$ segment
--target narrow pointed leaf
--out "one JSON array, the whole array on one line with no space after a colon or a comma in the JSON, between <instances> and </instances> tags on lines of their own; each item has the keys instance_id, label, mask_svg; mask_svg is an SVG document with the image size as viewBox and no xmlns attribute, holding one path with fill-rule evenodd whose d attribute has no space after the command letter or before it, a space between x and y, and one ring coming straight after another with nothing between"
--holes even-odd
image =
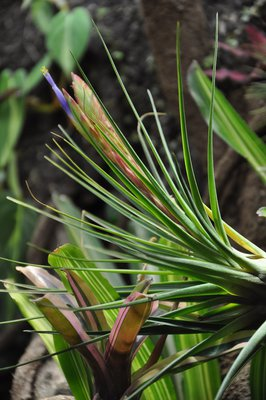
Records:
<instances>
[{"instance_id":1,"label":"narrow pointed leaf","mask_svg":"<svg viewBox=\"0 0 266 400\"><path fill-rule=\"evenodd\" d=\"M246 345L240 353L232 365L223 382L216 396L216 400L222 399L223 394L226 389L230 384L233 379L239 371L255 354L259 349L262 345L266 337L266 322L264 322L255 332Z\"/></svg>"},{"instance_id":2,"label":"narrow pointed leaf","mask_svg":"<svg viewBox=\"0 0 266 400\"><path fill-rule=\"evenodd\" d=\"M250 373L250 387L252 400L258 400L265 399L266 397L266 348L265 346L259 350L252 360L251 364Z\"/></svg>"},{"instance_id":3,"label":"narrow pointed leaf","mask_svg":"<svg viewBox=\"0 0 266 400\"><path fill-rule=\"evenodd\" d=\"M215 40L214 59L213 64L212 83L211 90L210 107L208 127L208 134L207 157L208 183L209 197L215 226L218 233L226 245L230 245L222 222L218 200L217 195L215 178L214 165L213 142L213 116L215 104L215 79L217 59L218 49L218 15L216 15L216 27Z\"/></svg>"},{"instance_id":4,"label":"narrow pointed leaf","mask_svg":"<svg viewBox=\"0 0 266 400\"><path fill-rule=\"evenodd\" d=\"M180 38L180 25L177 23L176 44L177 70L178 96L179 106L180 126L182 141L182 146L186 171L187 176L192 196L200 213L208 223L208 218L204 209L202 200L200 195L198 186L196 180L191 158L191 154L189 146L187 129L186 122L185 110L183 92L183 85L181 67L181 61Z\"/></svg>"}]
</instances>

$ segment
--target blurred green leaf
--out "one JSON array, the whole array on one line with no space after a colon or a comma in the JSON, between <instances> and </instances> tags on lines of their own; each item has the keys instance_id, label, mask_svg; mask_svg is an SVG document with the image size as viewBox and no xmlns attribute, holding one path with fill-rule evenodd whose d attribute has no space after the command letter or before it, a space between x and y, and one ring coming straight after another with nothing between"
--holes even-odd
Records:
<instances>
[{"instance_id":1,"label":"blurred green leaf","mask_svg":"<svg viewBox=\"0 0 266 400\"><path fill-rule=\"evenodd\" d=\"M30 212L21 206L17 206L6 199L8 192L2 191L0 194L0 219L2 228L0 231L0 253L2 257L5 257L10 259L21 260L25 259L26 245L27 241L30 240L36 219L36 215ZM10 301L10 297L2 296L1 298L0 319L6 319L14 317L15 313L14 303ZM3 261L0 261L0 279L13 279L17 281L20 281L20 276L14 268L14 265L7 267L7 263Z\"/></svg>"},{"instance_id":2,"label":"blurred green leaf","mask_svg":"<svg viewBox=\"0 0 266 400\"><path fill-rule=\"evenodd\" d=\"M249 161L252 166L265 183L266 181L266 175L265 171L266 161L266 146L263 142L239 115L220 91L216 88L213 121L213 127L216 133L232 147L237 152ZM201 69L197 63L193 63L188 74L188 83L190 91L200 110L206 121L208 121L211 95L211 82Z\"/></svg>"},{"instance_id":3,"label":"blurred green leaf","mask_svg":"<svg viewBox=\"0 0 266 400\"><path fill-rule=\"evenodd\" d=\"M257 215L260 217L266 217L266 207L262 207L257 210Z\"/></svg>"},{"instance_id":4,"label":"blurred green leaf","mask_svg":"<svg viewBox=\"0 0 266 400\"><path fill-rule=\"evenodd\" d=\"M1 226L5 228L0 230L0 256L15 259L24 259L26 247L26 242L30 239L37 216L20 206L17 206L6 199L7 192L4 191L0 193L0 216ZM0 277L4 270L0 270ZM0 266L4 263L1 260ZM6 275L6 268L5 273Z\"/></svg>"},{"instance_id":5,"label":"blurred green leaf","mask_svg":"<svg viewBox=\"0 0 266 400\"><path fill-rule=\"evenodd\" d=\"M41 32L45 34L49 31L50 27L50 24L53 17L53 13L52 6L51 2L47 0L33 0L32 4L31 5L31 15L34 22L37 27Z\"/></svg>"},{"instance_id":6,"label":"blurred green leaf","mask_svg":"<svg viewBox=\"0 0 266 400\"><path fill-rule=\"evenodd\" d=\"M82 7L78 7L69 12L64 10L55 15L51 21L46 40L47 47L52 57L59 65L65 74L69 75L75 66L75 61L71 53L72 52L77 60L81 58L85 51L89 40L92 27L91 21L87 9Z\"/></svg>"},{"instance_id":7,"label":"blurred green leaf","mask_svg":"<svg viewBox=\"0 0 266 400\"><path fill-rule=\"evenodd\" d=\"M15 154L16 153L12 153L8 166L6 180L7 178L7 186L13 194L15 196L18 198L22 198L22 192L19 180L19 175L18 171L17 158Z\"/></svg>"},{"instance_id":8,"label":"blurred green leaf","mask_svg":"<svg viewBox=\"0 0 266 400\"><path fill-rule=\"evenodd\" d=\"M22 3L21 8L24 9L28 8L33 1L34 0L23 0Z\"/></svg>"},{"instance_id":9,"label":"blurred green leaf","mask_svg":"<svg viewBox=\"0 0 266 400\"><path fill-rule=\"evenodd\" d=\"M8 254L9 242L16 223L16 213L17 205L13 204L6 199L6 195L9 193L4 191L0 193L0 218L2 227L5 227L5 229L1 229L0 232L0 250L1 256L6 257L7 257Z\"/></svg>"},{"instance_id":10,"label":"blurred green leaf","mask_svg":"<svg viewBox=\"0 0 266 400\"><path fill-rule=\"evenodd\" d=\"M16 92L14 93L3 100L0 104L0 119L1 123L0 128L0 168L5 167L9 160L13 149L21 132L23 126L25 114L25 103L24 98L20 95L20 91L25 79L26 74L24 70L20 69L13 73L8 70L4 70L0 75L0 96L5 97L5 93L13 89Z\"/></svg>"}]
</instances>

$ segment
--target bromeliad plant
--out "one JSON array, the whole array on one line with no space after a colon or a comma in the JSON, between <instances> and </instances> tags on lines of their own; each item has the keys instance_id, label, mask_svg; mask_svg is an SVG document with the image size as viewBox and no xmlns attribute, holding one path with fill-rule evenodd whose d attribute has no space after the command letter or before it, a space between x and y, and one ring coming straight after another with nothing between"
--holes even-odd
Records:
<instances>
[{"instance_id":1,"label":"bromeliad plant","mask_svg":"<svg viewBox=\"0 0 266 400\"><path fill-rule=\"evenodd\" d=\"M210 207L203 203L194 174L187 135L182 86L178 29L177 42L177 70L181 135L186 176L181 175L179 164L169 150L152 96L148 93L165 157L163 161L152 141L121 79L110 54L104 43L110 61L139 125L139 133L147 159L148 166L141 160L106 110L86 78L73 75L74 98L58 88L47 70L43 70L45 76L77 131L97 150L108 167L108 171L95 163L61 127L62 134L54 137L56 149L49 147L54 157L46 158L94 195L146 231L152 240L138 236L85 211L82 219L69 212L67 207L57 203L58 209L49 206L46 211L27 206L65 224L73 234L81 230L85 242L78 246L67 244L55 250L48 258L49 266L59 274L60 280L36 266L19 268L35 285L20 286L26 293L15 291L9 283L7 289L33 327L42 337L50 353L56 356L63 369L73 393L77 399L130 399L142 397L148 399L181 399L180 386L165 376L177 374L195 367L203 369L204 363L238 349L239 353L219 390L219 377L212 372L217 370L217 364L208 372L211 378L200 395L198 385L190 398L220 399L234 377L247 361L253 358L252 372L261 369L265 361L266 313L264 305L266 298L266 253L227 225L221 218L215 186L212 144L213 138L212 126L215 94L215 68L217 53L216 44L209 116L207 160ZM119 269L119 273L139 275L139 283L134 292L129 286L113 286L103 277L103 273L117 273L118 269L105 266L113 262L134 265L131 269ZM120 195L113 194L91 178L65 150L60 141L86 160ZM254 398L258 398L265 388L264 378L258 381L256 373L252 373L251 384ZM159 358L168 334L177 336L173 353ZM113 244L117 250L88 245L89 238ZM156 284L142 279L146 275L160 277ZM27 295L45 295L33 303ZM198 333L196 341L183 339L183 346L179 337L188 338ZM232 122L240 118L230 109ZM148 336L161 335L156 344ZM97 252L97 257L93 259L89 255L92 250Z\"/></svg>"}]
</instances>

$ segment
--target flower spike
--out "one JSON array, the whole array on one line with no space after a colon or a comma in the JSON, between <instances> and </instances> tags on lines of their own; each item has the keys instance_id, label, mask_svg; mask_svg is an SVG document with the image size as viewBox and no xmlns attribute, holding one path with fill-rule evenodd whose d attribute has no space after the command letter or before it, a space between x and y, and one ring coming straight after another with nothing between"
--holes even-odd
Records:
<instances>
[{"instance_id":1,"label":"flower spike","mask_svg":"<svg viewBox=\"0 0 266 400\"><path fill-rule=\"evenodd\" d=\"M42 74L50 85L56 96L59 102L63 108L64 110L71 119L73 118L73 115L71 111L67 101L64 96L63 93L58 87L54 81L51 75L48 70L44 65L41 69Z\"/></svg>"}]
</instances>

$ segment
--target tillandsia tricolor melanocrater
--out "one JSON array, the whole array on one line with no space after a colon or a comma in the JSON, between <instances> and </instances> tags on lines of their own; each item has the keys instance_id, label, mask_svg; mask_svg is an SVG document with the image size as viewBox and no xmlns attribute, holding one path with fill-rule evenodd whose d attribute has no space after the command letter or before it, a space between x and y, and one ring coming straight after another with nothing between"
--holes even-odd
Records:
<instances>
[{"instance_id":1,"label":"tillandsia tricolor melanocrater","mask_svg":"<svg viewBox=\"0 0 266 400\"><path fill-rule=\"evenodd\" d=\"M221 218L215 184L212 144L212 119L215 93L213 80L209 121L207 159L210 209L203 203L193 169L187 135L182 87L181 66L178 62L178 85L181 135L186 176L182 176L179 166L169 149L166 138L162 132L153 98L149 92L152 108L165 156L165 162L159 155L118 74L118 79L141 128L144 139L151 156L147 161L150 168L140 159L114 122L88 83L73 73L74 99L65 91L59 89L46 69L42 71L72 123L87 141L92 144L111 170L110 174L88 156L62 128L63 140L82 157L122 195L118 197L95 181L80 167L62 147L58 141L54 140L59 153L48 146L56 160L46 157L49 161L125 217L144 228L156 241L151 241L85 211L83 220L67 212L48 207L57 214L55 219L68 222L69 226L93 237L110 243L123 252L118 254L107 253L120 261L138 265L147 264L152 270L150 274L168 275L167 286L161 287L153 300L167 300L172 304L180 301L196 303L167 314L154 317L149 316L157 305L140 289L129 295L131 288L125 292L127 297L125 304L119 299L120 312L113 314L110 324L108 309L117 307L119 295L111 298L101 296L101 286L87 287L79 277L87 278L67 271L67 262L71 260L75 263L69 266L73 271L79 269L84 257L78 253L66 252L60 264L50 262L53 267L60 268L63 285L58 282L46 287L47 294L36 303L52 327L73 347L80 346L80 352L86 359L93 376L95 399L136 398L150 385L169 373L177 373L229 351L245 346L218 395L219 400L225 387L245 361L265 338L265 294L265 252L231 229ZM158 361L165 334L195 333L195 331L210 334L196 345L185 350L179 348L177 353ZM163 335L155 347L151 341L148 356L142 359L131 378L131 361L136 362L150 339L146 340L135 358L136 351L143 342L144 337L138 337L138 333ZM86 275L95 271L90 268L93 257L85 257ZM52 293L48 288L55 287L73 293ZM47 281L49 274L36 270L35 274ZM234 248L229 238L242 247L243 252ZM111 261L96 257L95 263ZM105 344L103 335L110 332L109 338ZM148 317L150 325L142 327ZM30 280L30 269L24 269ZM104 268L94 268L101 272L107 272ZM101 334L101 346L95 344L99 339ZM140 271L138 267L134 272L142 273L150 271ZM151 398L167 398L162 395Z\"/></svg>"}]
</instances>

